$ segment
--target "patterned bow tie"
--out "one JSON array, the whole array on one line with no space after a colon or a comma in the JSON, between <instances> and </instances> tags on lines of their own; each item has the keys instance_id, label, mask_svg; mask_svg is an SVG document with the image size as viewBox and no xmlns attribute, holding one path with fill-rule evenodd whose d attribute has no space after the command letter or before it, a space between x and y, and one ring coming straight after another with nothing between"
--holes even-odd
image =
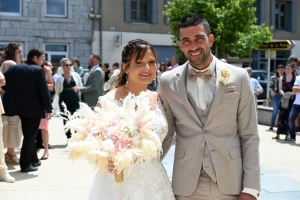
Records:
<instances>
[{"instance_id":1,"label":"patterned bow tie","mask_svg":"<svg viewBox=\"0 0 300 200\"><path fill-rule=\"evenodd\" d=\"M189 72L189 76L191 80L196 80L197 78L198 77L199 77L206 80L210 80L210 79L212 75L211 71L209 69L205 69L207 70L200 72L202 71L197 71L193 69L190 69Z\"/></svg>"}]
</instances>

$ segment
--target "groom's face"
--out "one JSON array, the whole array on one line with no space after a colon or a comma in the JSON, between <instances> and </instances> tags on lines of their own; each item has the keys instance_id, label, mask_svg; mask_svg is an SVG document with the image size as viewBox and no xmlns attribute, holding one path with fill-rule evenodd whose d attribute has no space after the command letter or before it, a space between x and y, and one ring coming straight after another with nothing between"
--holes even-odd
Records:
<instances>
[{"instance_id":1,"label":"groom's face","mask_svg":"<svg viewBox=\"0 0 300 200\"><path fill-rule=\"evenodd\" d=\"M203 69L207 67L211 61L211 59L209 59L211 55L210 51L210 47L212 46L214 40L214 36L212 34L208 35L203 25L199 24L200 25L183 28L182 27L179 31L179 39L178 44L181 50L189 61L192 66L197 69Z\"/></svg>"}]
</instances>

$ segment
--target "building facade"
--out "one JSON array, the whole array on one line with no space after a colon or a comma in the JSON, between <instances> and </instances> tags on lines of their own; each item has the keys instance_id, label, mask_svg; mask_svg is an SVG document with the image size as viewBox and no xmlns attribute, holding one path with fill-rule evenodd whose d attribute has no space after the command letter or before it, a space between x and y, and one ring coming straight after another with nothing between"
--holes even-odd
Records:
<instances>
[{"instance_id":1,"label":"building facade","mask_svg":"<svg viewBox=\"0 0 300 200\"><path fill-rule=\"evenodd\" d=\"M102 62L112 63L121 61L121 53L123 48L130 40L138 38L147 40L153 44L158 56L158 62L167 61L175 54L175 50L172 46L170 31L167 18L162 13L165 5L169 0L9 0L0 0L0 46L4 46L10 42L17 42L21 44L23 48L25 59L28 51L32 48L41 48L47 52L47 59L58 65L58 61L63 57L73 58L77 57L81 62L83 67L87 68L88 57L93 53L98 54L102 57ZM285 64L288 57L293 54L300 58L300 20L300 16L299 12L300 8L300 2L296 0L257 0L255 4L257 8L256 14L258 19L258 24L264 23L268 26L273 26L273 40L293 40L296 45L292 50L276 51L276 55L271 64L271 69L273 72L277 64ZM253 50L249 61L254 69L266 69L267 65L266 52Z\"/></svg>"},{"instance_id":2,"label":"building facade","mask_svg":"<svg viewBox=\"0 0 300 200\"><path fill-rule=\"evenodd\" d=\"M300 11L300 1L296 0L257 0L256 3L257 10L256 11L256 15L258 20L257 23L260 24L264 23L266 26L273 27L273 40L292 40L295 44L294 48L287 50L279 50L272 52L273 57L271 60L271 72L275 72L277 64L286 64L287 58L291 55L296 55L300 60ZM251 55L252 59L251 67L255 69L267 69L267 51L257 51L253 50Z\"/></svg>"},{"instance_id":3,"label":"building facade","mask_svg":"<svg viewBox=\"0 0 300 200\"><path fill-rule=\"evenodd\" d=\"M26 58L29 50L33 48L39 48L44 50L47 54L46 59L51 61L55 64L58 65L60 59L64 57L71 58L78 57L82 62L83 66L87 66L88 58L92 52L93 32L94 24L89 15L94 4L93 0L9 0L0 0L0 46L4 46L11 42L15 42L20 43L23 49L23 57Z\"/></svg>"},{"instance_id":4,"label":"building facade","mask_svg":"<svg viewBox=\"0 0 300 200\"><path fill-rule=\"evenodd\" d=\"M33 48L42 48L47 54L47 59L58 65L59 60L64 57L73 58L78 58L81 62L83 67L87 68L88 57L93 53L98 54L102 57L102 62L112 63L121 61L121 51L128 41L138 38L146 39L154 45L158 55L159 61L164 61L175 55L171 42L168 23L162 13L166 0L126 0L122 1L118 0L111 0L107 1L97 0L13 0L9 1L5 0L0 0L0 47L6 46L9 42L17 42L21 44L24 53L23 57L26 58L28 51Z\"/></svg>"}]
</instances>

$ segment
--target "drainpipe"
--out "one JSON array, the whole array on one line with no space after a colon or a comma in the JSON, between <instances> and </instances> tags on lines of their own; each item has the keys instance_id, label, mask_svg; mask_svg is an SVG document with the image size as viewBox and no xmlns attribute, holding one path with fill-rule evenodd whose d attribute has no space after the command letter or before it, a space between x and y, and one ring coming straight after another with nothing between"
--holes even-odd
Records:
<instances>
[{"instance_id":1,"label":"drainpipe","mask_svg":"<svg viewBox=\"0 0 300 200\"><path fill-rule=\"evenodd\" d=\"M99 15L101 16L99 20L99 35L100 33L99 38L100 42L99 40L100 47L99 49L100 53L100 57L103 62L102 51L102 0L100 0L99 7Z\"/></svg>"}]
</instances>

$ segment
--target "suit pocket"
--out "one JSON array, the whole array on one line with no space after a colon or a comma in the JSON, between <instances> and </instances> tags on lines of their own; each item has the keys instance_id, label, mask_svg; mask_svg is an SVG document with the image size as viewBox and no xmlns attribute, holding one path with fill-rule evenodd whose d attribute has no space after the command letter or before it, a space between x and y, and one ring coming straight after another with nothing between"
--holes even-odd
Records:
<instances>
[{"instance_id":1,"label":"suit pocket","mask_svg":"<svg viewBox=\"0 0 300 200\"><path fill-rule=\"evenodd\" d=\"M183 158L185 154L185 150L181 148L176 148L175 151L175 158Z\"/></svg>"},{"instance_id":2,"label":"suit pocket","mask_svg":"<svg viewBox=\"0 0 300 200\"><path fill-rule=\"evenodd\" d=\"M234 159L241 158L241 147L239 146L237 147L230 148L229 151L228 149L231 158Z\"/></svg>"}]
</instances>

